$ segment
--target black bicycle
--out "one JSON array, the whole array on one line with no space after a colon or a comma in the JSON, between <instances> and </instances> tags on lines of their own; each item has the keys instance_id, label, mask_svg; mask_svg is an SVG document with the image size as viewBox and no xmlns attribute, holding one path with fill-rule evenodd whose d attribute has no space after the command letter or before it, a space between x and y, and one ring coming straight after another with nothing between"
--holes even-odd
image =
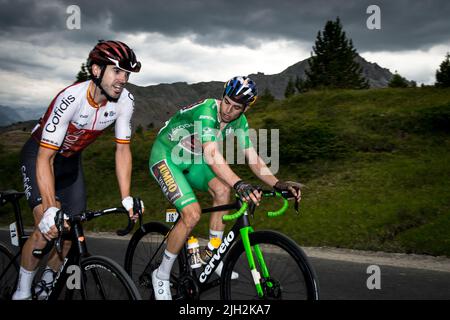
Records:
<instances>
[{"instance_id":1,"label":"black bicycle","mask_svg":"<svg viewBox=\"0 0 450 320\"><path fill-rule=\"evenodd\" d=\"M48 290L47 300L63 299L68 300L118 300L122 299L131 300L141 300L141 295L132 280L119 264L106 257L89 254L82 227L82 222L98 217L114 213L125 214L128 218L128 224L125 229L117 231L117 235L124 235L130 232L134 225L129 216L129 212L122 207L93 211L86 211L78 215L70 217L67 221L70 227L65 230L63 210L59 210L55 218L55 224L59 232L58 238L48 242L44 249L33 249L33 255L40 257L44 256L55 247L58 253L61 254L65 240L71 240L71 245L69 251L56 275L52 287ZM10 300L17 284L19 265L19 257L24 244L29 236L24 231L19 200L25 193L12 190L0 192L0 204L12 203L16 221L10 225L10 232L12 243L18 246L18 252L14 255L5 245L0 245L0 300ZM39 299L33 284L33 299ZM77 270L79 276L77 281Z\"/></svg>"},{"instance_id":2,"label":"black bicycle","mask_svg":"<svg viewBox=\"0 0 450 320\"><path fill-rule=\"evenodd\" d=\"M282 233L270 230L260 231L254 231L250 224L249 216L253 217L256 207L253 203L249 204L237 200L232 204L203 209L202 213L230 210L237 210L237 212L223 217L224 221L236 220L235 224L224 238L222 243L213 253L212 257L207 264L195 269L190 268L187 250L184 246L177 258L171 273L171 284L172 296L174 300L196 300L200 298L200 294L220 285L220 298L225 300L273 299L280 300L319 300L319 289L315 272L302 249L292 240ZM172 227L158 222L151 222L143 225L135 232L130 241L126 253L124 269L131 275L144 299L154 299L151 274L161 263L168 236L171 231L180 218L180 214ZM278 192L271 190L262 190L264 198L273 197L280 197L283 201L283 207L276 211L267 213L269 217L276 217L282 215L288 208L288 199L294 196L288 192ZM223 260L224 264L220 278L213 275L216 268ZM232 280L232 271L238 272L238 279Z\"/></svg>"}]
</instances>

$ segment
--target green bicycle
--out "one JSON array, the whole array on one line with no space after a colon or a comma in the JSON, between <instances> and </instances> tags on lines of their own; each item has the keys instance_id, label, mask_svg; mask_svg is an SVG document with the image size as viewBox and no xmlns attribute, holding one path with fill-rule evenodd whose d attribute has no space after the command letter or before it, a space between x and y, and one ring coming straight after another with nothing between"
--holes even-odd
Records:
<instances>
[{"instance_id":1,"label":"green bicycle","mask_svg":"<svg viewBox=\"0 0 450 320\"><path fill-rule=\"evenodd\" d=\"M191 269L186 248L184 247L178 256L171 273L172 296L174 300L198 300L202 293L220 285L220 299L227 300L270 299L279 300L319 300L319 289L315 272L303 250L291 239L282 233L270 230L256 231L251 226L249 216L253 216L256 206L238 200L232 204L203 209L202 213L230 210L237 210L237 212L224 216L223 221L230 221L235 220L235 224L224 238L222 243L214 252L208 263L200 268ZM151 279L151 273L160 265L166 245L166 239L178 220L180 216L171 227L159 222L152 222L142 225L133 235L128 246L125 259L125 268L137 285L143 299L153 299L154 295ZM293 196L288 192L278 192L271 190L262 190L264 198L275 197L283 199L283 206L279 210L266 213L270 217L282 216L289 206L287 199ZM224 264L220 278L213 279L214 271L222 260ZM238 279L231 280L232 270L239 274Z\"/></svg>"}]
</instances>

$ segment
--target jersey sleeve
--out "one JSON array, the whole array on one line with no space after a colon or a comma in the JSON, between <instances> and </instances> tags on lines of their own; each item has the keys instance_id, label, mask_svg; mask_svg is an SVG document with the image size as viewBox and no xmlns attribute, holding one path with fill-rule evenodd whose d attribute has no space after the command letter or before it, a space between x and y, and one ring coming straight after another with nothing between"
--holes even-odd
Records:
<instances>
[{"instance_id":1,"label":"jersey sleeve","mask_svg":"<svg viewBox=\"0 0 450 320\"><path fill-rule=\"evenodd\" d=\"M253 146L249 134L249 124L244 114L240 118L240 122L235 131L236 136L239 144L242 149L247 149Z\"/></svg>"},{"instance_id":2,"label":"jersey sleeve","mask_svg":"<svg viewBox=\"0 0 450 320\"><path fill-rule=\"evenodd\" d=\"M53 100L47 111L48 115L42 129L42 134L40 142L40 146L46 148L54 150L59 150L63 142L72 119L79 105L79 101L71 94L67 91L63 91Z\"/></svg>"},{"instance_id":3,"label":"jersey sleeve","mask_svg":"<svg viewBox=\"0 0 450 320\"><path fill-rule=\"evenodd\" d=\"M217 110L215 106L215 101L211 99L195 110L193 117L194 124L195 128L195 132L199 134L199 140L202 144L206 142L216 141L218 140L217 136L218 132L217 127L218 127L217 116Z\"/></svg>"},{"instance_id":4,"label":"jersey sleeve","mask_svg":"<svg viewBox=\"0 0 450 320\"><path fill-rule=\"evenodd\" d=\"M115 125L115 142L122 144L129 144L131 139L131 121L134 110L134 99L130 92L128 93L128 97L120 107L120 109Z\"/></svg>"}]
</instances>

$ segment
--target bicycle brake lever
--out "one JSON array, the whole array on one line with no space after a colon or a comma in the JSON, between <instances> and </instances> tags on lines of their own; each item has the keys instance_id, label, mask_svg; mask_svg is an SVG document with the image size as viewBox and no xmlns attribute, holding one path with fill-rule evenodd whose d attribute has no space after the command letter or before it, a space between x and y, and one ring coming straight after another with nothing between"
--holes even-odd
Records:
<instances>
[{"instance_id":1,"label":"bicycle brake lever","mask_svg":"<svg viewBox=\"0 0 450 320\"><path fill-rule=\"evenodd\" d=\"M297 215L301 214L299 212L299 202L295 201L294 208L296 212Z\"/></svg>"},{"instance_id":2,"label":"bicycle brake lever","mask_svg":"<svg viewBox=\"0 0 450 320\"><path fill-rule=\"evenodd\" d=\"M143 227L142 226L142 213L140 213L139 216L139 228Z\"/></svg>"},{"instance_id":3,"label":"bicycle brake lever","mask_svg":"<svg viewBox=\"0 0 450 320\"><path fill-rule=\"evenodd\" d=\"M138 214L139 224L139 228L143 227L142 226L142 217L143 213L142 212L141 199L139 198L137 199L139 207Z\"/></svg>"}]
</instances>

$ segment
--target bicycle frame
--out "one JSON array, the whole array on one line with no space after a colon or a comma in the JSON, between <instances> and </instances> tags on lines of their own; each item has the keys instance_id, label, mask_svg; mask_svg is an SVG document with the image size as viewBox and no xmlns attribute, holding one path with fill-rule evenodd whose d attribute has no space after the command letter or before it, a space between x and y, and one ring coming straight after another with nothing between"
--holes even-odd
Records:
<instances>
[{"instance_id":1,"label":"bicycle frame","mask_svg":"<svg viewBox=\"0 0 450 320\"><path fill-rule=\"evenodd\" d=\"M88 251L82 226L82 221L87 221L100 216L115 213L120 213L128 216L128 210L120 208L112 208L95 211L86 211L79 215L70 218L71 232L65 232L61 235L61 239L72 240L71 246L59 269L56 274L51 288L47 298L49 300L57 299L62 291L69 276L67 270L72 265L81 266L81 262L84 257L90 256ZM19 249L0 276L0 280L17 260L22 253L22 249L29 236L28 234L25 234L19 200L25 193L12 190L1 194L2 205L10 201L13 205L17 235L19 240ZM33 255L40 257L45 256L54 248L53 241L49 241L44 249L33 249ZM128 225L125 229L116 231L120 235L124 235L130 232L134 225L129 218ZM86 300L85 290L81 287L82 298ZM80 279L81 286L84 286L84 279ZM138 219L142 219L141 214Z\"/></svg>"},{"instance_id":2,"label":"bicycle frame","mask_svg":"<svg viewBox=\"0 0 450 320\"><path fill-rule=\"evenodd\" d=\"M68 277L68 268L73 265L80 267L82 266L80 264L83 257L86 257L90 255L88 251L84 236L83 230L79 221L72 223L71 228L73 228L72 232L64 235L63 238L67 240L71 240L72 242L70 249L63 261L63 262L56 274L51 288L48 294L47 300L54 300L58 299L60 294L66 285ZM82 295L82 299L86 299L85 290L81 290ZM84 284L84 279L80 279L81 286L85 285ZM79 274L83 277L83 272ZM73 290L68 292L73 293Z\"/></svg>"},{"instance_id":3,"label":"bicycle frame","mask_svg":"<svg viewBox=\"0 0 450 320\"><path fill-rule=\"evenodd\" d=\"M128 215L128 211L123 208L111 208L98 211L86 211L79 215L69 218L71 228L70 232L64 232L61 236L62 239L71 240L71 247L55 277L54 281L47 298L49 300L57 299L62 291L69 276L67 271L70 266L75 265L81 268L81 262L83 258L90 256L88 251L82 226L82 221L88 221L94 218L113 213L120 213ZM46 247L37 254L40 256L45 256L53 247L53 243L49 241ZM118 230L117 234L127 234L132 229L134 225L129 218L129 225L123 230ZM80 282L82 287L81 286L82 299L86 299L84 287L84 279L82 278ZM97 279L96 283L101 285L101 281ZM73 295L73 290L69 292ZM98 277L95 273L94 277ZM81 271L81 276L84 276Z\"/></svg>"},{"instance_id":4,"label":"bicycle frame","mask_svg":"<svg viewBox=\"0 0 450 320\"><path fill-rule=\"evenodd\" d=\"M259 297L263 297L264 293L260 282L261 274L257 271L255 262L257 261L261 269L262 277L268 279L270 275L264 259L263 253L259 245L254 245L252 249L250 242L250 234L255 231L251 226L248 216L249 214L253 216L256 206L252 203L248 205L239 201L234 202L236 203L203 209L201 213L206 213L233 210L239 210L237 213L229 215L232 219L237 218L236 222L224 238L222 244L213 253L213 255L206 265L196 269L191 269L187 261L183 261L184 265L183 270L190 270L190 275L194 277L198 282L200 292L206 291L216 286L220 283L220 279L208 282L211 276L227 254L229 250L240 236L243 243L249 266L255 285L256 290ZM157 249L144 270L144 272L148 272L151 266L151 262L164 243L167 239L170 233L180 218L179 214L177 219L170 229ZM285 199L284 205L279 211L267 213L270 217L274 217L283 214L287 207L287 200ZM281 194L273 191L262 191L265 196L281 196ZM182 256L187 256L186 246L182 250ZM253 250L256 256L256 260L253 253ZM268 283L269 287L272 284Z\"/></svg>"},{"instance_id":5,"label":"bicycle frame","mask_svg":"<svg viewBox=\"0 0 450 320\"><path fill-rule=\"evenodd\" d=\"M219 248L215 250L213 255L206 265L202 269L200 274L197 278L203 290L208 290L213 286L217 285L216 281L208 284L207 282L211 275L227 254L228 251L237 239L239 234L244 247L249 266L255 285L258 296L263 297L264 293L260 282L261 276L256 268L255 259L250 242L250 234L255 230L251 227L248 215L253 215L256 208L254 204L251 204L236 221L232 228L225 237ZM270 276L269 271L266 265L262 251L258 244L253 247L258 263L261 268L263 278L269 278ZM223 206L202 210L202 213L226 210ZM230 209L237 208L234 204ZM239 202L236 203L240 205Z\"/></svg>"}]
</instances>

